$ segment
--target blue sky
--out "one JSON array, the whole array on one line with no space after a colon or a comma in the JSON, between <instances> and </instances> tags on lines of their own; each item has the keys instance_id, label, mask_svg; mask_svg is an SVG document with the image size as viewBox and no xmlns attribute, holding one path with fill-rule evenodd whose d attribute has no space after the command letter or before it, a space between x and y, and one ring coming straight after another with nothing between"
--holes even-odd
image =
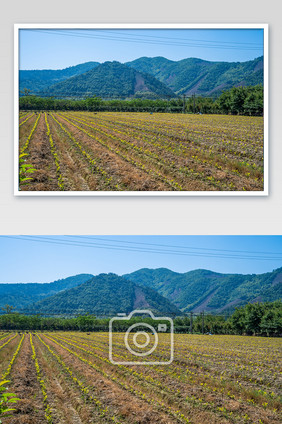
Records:
<instances>
[{"instance_id":1,"label":"blue sky","mask_svg":"<svg viewBox=\"0 0 282 424\"><path fill-rule=\"evenodd\" d=\"M19 57L20 69L60 69L89 61L95 61L102 62L116 60L123 63L144 56L152 57L157 56L163 56L171 60L179 60L190 57L194 57L214 61L247 61L263 55L263 29L257 29L121 29L82 29L78 30L72 29L52 29L20 29L19 44Z\"/></svg>"},{"instance_id":2,"label":"blue sky","mask_svg":"<svg viewBox=\"0 0 282 424\"><path fill-rule=\"evenodd\" d=\"M209 269L217 272L228 273L241 273L245 274L269 272L282 266L282 236L109 236L0 236L0 282L49 282L81 273L88 273L95 274L113 272L120 275L134 271L144 267L153 268L165 267L177 272L185 272L196 269Z\"/></svg>"}]
</instances>

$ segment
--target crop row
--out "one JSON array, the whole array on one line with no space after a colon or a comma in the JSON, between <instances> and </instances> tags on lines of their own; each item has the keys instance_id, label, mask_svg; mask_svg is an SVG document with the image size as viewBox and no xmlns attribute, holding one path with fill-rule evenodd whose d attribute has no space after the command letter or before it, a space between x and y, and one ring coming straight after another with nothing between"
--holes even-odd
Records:
<instances>
[{"instance_id":1,"label":"crop row","mask_svg":"<svg viewBox=\"0 0 282 424\"><path fill-rule=\"evenodd\" d=\"M248 399L252 403L256 403L259 405L267 405L269 409L279 403L279 398L275 393L248 386L251 380L261 387L261 381L256 376L257 372L257 368L250 368L252 379L244 373L240 373L236 372L233 377L228 373L233 367L225 364L223 369L227 369L227 373L226 377L222 368L217 370L213 358L209 363L208 355L204 355L204 363L198 359L203 358L203 356L200 352L197 356L190 355L186 348L183 352L177 343L177 352L173 364L169 367L154 367L154 371L162 377L167 376L174 379L176 381L190 384L200 385L204 391L221 394L223 393L231 399L243 397ZM103 340L102 344L92 343L81 343L83 342L70 339L81 347L82 345L95 350L92 354L101 359L103 358L96 353L98 349L103 354L108 354L108 348ZM114 349L116 360L124 361L133 360L127 356L127 352L124 348L124 344L120 344L114 343ZM163 341L160 339L158 352L160 355L154 358L154 360L161 361L165 359L169 348L164 345L162 350ZM240 381L245 380L248 384L244 386ZM150 374L144 378L151 379ZM213 369L212 375L209 369ZM65 335L63 339L68 339ZM275 379L275 374L271 376ZM121 354L116 352L120 350ZM228 354L225 358L228 359Z\"/></svg>"},{"instance_id":2,"label":"crop row","mask_svg":"<svg viewBox=\"0 0 282 424\"><path fill-rule=\"evenodd\" d=\"M210 161L220 160L224 155L226 161L241 157L247 159L242 162L246 167L249 159L256 168L258 165L258 160L262 161L263 149L263 126L260 127L262 120L254 120L248 117L246 118L248 123L244 125L244 117L221 117L213 116L212 120L206 116L197 117L187 116L174 117L166 116L169 120L169 124L159 114L152 120L140 119L132 119L130 115L124 113L123 117L113 114L105 114L93 115L79 114L82 116L86 116L96 123L105 122L116 127L125 128L139 137L143 137L149 142L153 139L158 140L160 146L166 143L172 151L177 154L178 149L180 154L186 150L190 155L200 153ZM251 167L251 163L247 165Z\"/></svg>"},{"instance_id":3,"label":"crop row","mask_svg":"<svg viewBox=\"0 0 282 424\"><path fill-rule=\"evenodd\" d=\"M30 332L30 343L32 350L32 359L33 359L36 371L37 377L38 382L39 382L43 398L44 409L45 411L45 416L47 423L52 424L53 421L51 411L50 404L49 406L47 392L45 382L42 375L36 354L35 348L33 342L32 335Z\"/></svg>"},{"instance_id":4,"label":"crop row","mask_svg":"<svg viewBox=\"0 0 282 424\"><path fill-rule=\"evenodd\" d=\"M93 362L87 359L80 354L72 350L65 346L57 340L56 341L57 337L44 336L56 343L62 348L78 358L83 362L87 364L96 371L101 374L106 378L114 382L120 386L125 390L135 395L139 398L143 400L152 405L158 405L159 409L176 418L181 422L190 424L190 420L183 414L178 410L155 398L152 398L152 396L136 388L136 384L131 384L118 378L112 373L107 372ZM78 348L88 354L92 355L102 360L102 361L111 365L111 362L108 360L82 348ZM73 344L63 341L71 346ZM122 369L123 368L120 364L119 368ZM73 345L75 348L79 347Z\"/></svg>"},{"instance_id":5,"label":"crop row","mask_svg":"<svg viewBox=\"0 0 282 424\"><path fill-rule=\"evenodd\" d=\"M50 346L46 343L44 341L37 333L36 335L41 342L48 350L51 354L58 362L62 367L63 371L69 375L74 383L78 386L84 396L86 396L90 401L94 403L96 407L99 411L102 417L108 417L111 422L115 422L116 424L120 424L116 417L111 415L106 407L103 406L100 400L93 396L90 392L90 388L85 385L82 381L75 377L70 367L68 367L60 356L52 350ZM51 338L44 336L52 340Z\"/></svg>"},{"instance_id":6,"label":"crop row","mask_svg":"<svg viewBox=\"0 0 282 424\"><path fill-rule=\"evenodd\" d=\"M63 124L57 120L53 114L51 114L51 115L53 119L67 135L73 144L77 149L86 159L89 164L94 172L99 174L103 177L105 181L107 186L110 186L112 183L112 177L108 175L108 174L98 162L86 151L84 146L72 135L70 131L67 130L65 126L61 125ZM121 190L118 184L117 184L113 187L117 190Z\"/></svg>"},{"instance_id":7,"label":"crop row","mask_svg":"<svg viewBox=\"0 0 282 424\"><path fill-rule=\"evenodd\" d=\"M214 176L217 170L223 170L228 171L230 175L244 177L247 183L248 179L252 176L258 182L257 172L257 167L253 168L246 162L231 161L226 159L222 151L216 157L212 151L207 148L207 143L200 148L191 141L184 143L180 140L174 140L157 135L147 135L142 131L132 131L132 128L119 130L114 122L106 125L96 118L91 120L83 118L75 118L73 114L67 114L72 120L82 123L86 126L119 144L131 149L136 154L138 152L142 159L145 157L154 161L164 169L166 169L171 173L179 176L202 181L221 190L233 190L234 186L233 182L218 180ZM202 169L203 165L209 167L207 171ZM95 122L94 126L89 124ZM210 146L214 146L213 142Z\"/></svg>"},{"instance_id":8,"label":"crop row","mask_svg":"<svg viewBox=\"0 0 282 424\"><path fill-rule=\"evenodd\" d=\"M90 133L65 117L66 116L59 115L65 120L78 129L83 132L103 146L112 152L115 153L123 159L146 173L153 176L167 184L175 190L183 190L180 184L178 184L175 180L167 178L160 172L152 168L147 167L144 163L140 162L125 154L121 152L120 147L113 147L108 143ZM112 136L110 138L114 139L116 137Z\"/></svg>"},{"instance_id":9,"label":"crop row","mask_svg":"<svg viewBox=\"0 0 282 424\"><path fill-rule=\"evenodd\" d=\"M170 372L175 369L171 367L162 367L161 369L154 367L148 370L148 368L143 368L139 371L121 364L115 366L122 372L121 376L129 376L137 380L136 383L146 388L151 387L155 387L155 390L160 390L168 396L173 399L175 396L182 400L182 409L187 404L190 408L208 411L222 414L236 422L240 422L240 417L231 410L228 410L228 405L223 409L210 400L207 401L209 395L198 398L192 395L187 395L183 397L182 393L187 387L193 383L196 385L200 386L203 391L209 393L214 393L218 392L221 397L224 392L223 388L218 388L214 385L211 384L210 386L206 383L201 383L201 380L190 380L185 369L181 369L179 374L175 372ZM81 350L87 354L96 357L102 362L110 364L110 361L106 358L97 354L95 348L95 352L82 348L80 344L67 342L65 335L64 337L56 336L55 338L60 339L65 343ZM164 383L164 376L175 377L173 385L173 389L171 389L171 381L168 380L169 387ZM236 397L228 391L227 396L230 400ZM127 359L122 355L115 355L121 360ZM238 400L244 408L243 400L239 398ZM184 381L185 385L180 384L180 381ZM179 377L183 375L183 379Z\"/></svg>"}]
</instances>

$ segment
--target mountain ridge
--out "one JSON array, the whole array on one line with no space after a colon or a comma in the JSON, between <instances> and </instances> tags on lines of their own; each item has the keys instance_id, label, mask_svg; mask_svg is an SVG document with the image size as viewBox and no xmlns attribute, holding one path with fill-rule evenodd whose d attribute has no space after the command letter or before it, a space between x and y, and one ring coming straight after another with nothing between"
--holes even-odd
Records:
<instances>
[{"instance_id":1,"label":"mountain ridge","mask_svg":"<svg viewBox=\"0 0 282 424\"><path fill-rule=\"evenodd\" d=\"M70 298L70 303L75 303L75 310L87 311L91 310L88 303L90 294L99 305L98 312L106 312L107 308L114 312L109 300L119 292L119 305L126 307L122 312L128 312L132 309L154 307L154 301L162 305L166 305L169 311L182 311L182 313L194 312L221 313L232 311L237 307L250 303L272 301L282 299L282 267L269 272L260 274L247 274L221 273L204 269L193 270L184 273L176 272L166 268L159 268L155 269L145 268L120 276L113 274L100 274L95 276L91 274L81 274L63 279L50 283L32 283L0 284L0 308L7 304L12 306L18 311L31 310L35 311L35 307L47 311L47 305L51 313L55 305L57 310L64 309L70 295L76 294L75 301ZM99 299L90 286L88 295L83 294L83 284L87 287L94 280L99 282ZM104 288L102 283L104 277ZM113 282L111 287L111 277Z\"/></svg>"},{"instance_id":2,"label":"mountain ridge","mask_svg":"<svg viewBox=\"0 0 282 424\"><path fill-rule=\"evenodd\" d=\"M173 303L184 312L201 312L204 310L208 312L220 312L232 310L237 306L242 306L248 302L263 301L270 301L282 298L282 267L270 272L262 274L224 274L202 269L195 270L184 273L175 273L164 268L156 269L143 268L130 274L125 274L124 278L129 279L141 285L152 287Z\"/></svg>"},{"instance_id":3,"label":"mountain ridge","mask_svg":"<svg viewBox=\"0 0 282 424\"><path fill-rule=\"evenodd\" d=\"M177 95L190 95L194 94L203 95L211 95L233 87L234 86L263 84L263 55L253 60L242 62L230 62L208 61L196 58L188 58L175 61L163 60L163 57L143 57L127 63L127 65L139 70L150 73L173 90Z\"/></svg>"},{"instance_id":4,"label":"mountain ridge","mask_svg":"<svg viewBox=\"0 0 282 424\"><path fill-rule=\"evenodd\" d=\"M167 313L177 315L181 314L180 310L167 299L162 296L156 291L148 287L142 287L115 274L110 273L108 274L100 274L80 285L61 292L30 305L29 310L39 310L43 313L58 313L62 312L71 314L76 313L87 313L101 315L115 315L118 313L125 313L127 314L136 309L150 309L156 313Z\"/></svg>"},{"instance_id":5,"label":"mountain ridge","mask_svg":"<svg viewBox=\"0 0 282 424\"><path fill-rule=\"evenodd\" d=\"M168 98L175 97L175 93L164 84L151 75L115 61L111 62L107 61L82 74L74 76L63 81L50 86L45 94L57 96L66 95L64 96L72 95L76 96L87 95L105 98L110 97L122 97L126 98L137 97L156 98L161 97Z\"/></svg>"},{"instance_id":6,"label":"mountain ridge","mask_svg":"<svg viewBox=\"0 0 282 424\"><path fill-rule=\"evenodd\" d=\"M67 91L76 93L72 84L79 84L85 95L88 91L91 95L101 96L116 97L132 96L124 88L132 83L132 74L128 71L125 79L120 67L120 81L111 86L111 78L104 72L104 79L96 77L96 86L92 87L86 79L90 76L86 74L102 66L103 73L105 69L104 64L116 63L146 75L147 81L151 76L151 85L157 84L163 96L171 97L173 92L175 97L185 95L190 96L194 94L205 96L214 96L219 94L223 91L233 87L263 84L263 56L248 61L238 62L209 61L197 58L188 58L174 61L161 56L151 57L144 56L124 63L107 61L102 63L92 61L73 66L60 70L19 70L20 93L26 88L31 90L34 94L43 92L43 94L55 95L57 89L57 95ZM147 94L150 99L150 93L154 92L155 96L162 97L158 93L148 90ZM102 90L106 82L109 91ZM159 82L153 84L152 78ZM147 90L141 90L144 96ZM70 79L76 76L77 80ZM112 74L111 77L119 77Z\"/></svg>"},{"instance_id":7,"label":"mountain ridge","mask_svg":"<svg viewBox=\"0 0 282 424\"><path fill-rule=\"evenodd\" d=\"M78 275L60 279L50 283L0 283L0 308L5 306L7 304L12 306L17 309L25 307L37 300L47 297L51 295L67 289L68 288L73 287L82 283L93 277L93 274L78 274Z\"/></svg>"}]
</instances>

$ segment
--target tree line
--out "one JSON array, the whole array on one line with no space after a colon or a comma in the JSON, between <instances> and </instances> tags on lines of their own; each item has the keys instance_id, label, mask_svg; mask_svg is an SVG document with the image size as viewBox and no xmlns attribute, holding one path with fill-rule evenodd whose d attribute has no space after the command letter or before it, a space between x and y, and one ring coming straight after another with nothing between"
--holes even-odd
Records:
<instances>
[{"instance_id":1,"label":"tree line","mask_svg":"<svg viewBox=\"0 0 282 424\"><path fill-rule=\"evenodd\" d=\"M184 316L174 318L174 331L177 333L188 333L231 334L265 336L282 336L282 301L273 301L275 302L255 303L250 303L240 308L236 308L231 316L216 315L204 313L198 314L189 313ZM108 331L109 327L110 318L98 318L90 314L86 314L75 317L46 317L39 315L25 315L12 311L8 304L5 308L6 312L0 316L0 330L41 331L103 331ZM113 327L113 331L126 331L133 324L140 322L140 317L135 316L128 320L116 320ZM146 316L142 320L157 329L159 323L163 324L166 321L158 321Z\"/></svg>"},{"instance_id":2,"label":"tree line","mask_svg":"<svg viewBox=\"0 0 282 424\"><path fill-rule=\"evenodd\" d=\"M105 111L142 112L181 113L216 114L226 114L256 116L263 116L263 85L255 85L257 86L235 87L225 91L217 98L196 96L186 97L185 96L172 99L146 99L138 98L123 100L120 99L106 100L99 97L91 97L83 99L44 97L30 94L29 90L25 90L19 100L19 106L20 110L68 110L98 112Z\"/></svg>"}]
</instances>

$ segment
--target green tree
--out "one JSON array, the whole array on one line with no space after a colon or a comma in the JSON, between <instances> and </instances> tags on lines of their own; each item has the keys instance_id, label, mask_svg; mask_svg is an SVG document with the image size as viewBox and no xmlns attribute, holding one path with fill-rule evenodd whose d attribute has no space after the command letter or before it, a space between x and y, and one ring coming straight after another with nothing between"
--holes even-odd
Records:
<instances>
[{"instance_id":1,"label":"green tree","mask_svg":"<svg viewBox=\"0 0 282 424\"><path fill-rule=\"evenodd\" d=\"M6 304L5 306L0 309L2 310L8 314L10 314L14 308L12 305L10 305Z\"/></svg>"}]
</instances>

